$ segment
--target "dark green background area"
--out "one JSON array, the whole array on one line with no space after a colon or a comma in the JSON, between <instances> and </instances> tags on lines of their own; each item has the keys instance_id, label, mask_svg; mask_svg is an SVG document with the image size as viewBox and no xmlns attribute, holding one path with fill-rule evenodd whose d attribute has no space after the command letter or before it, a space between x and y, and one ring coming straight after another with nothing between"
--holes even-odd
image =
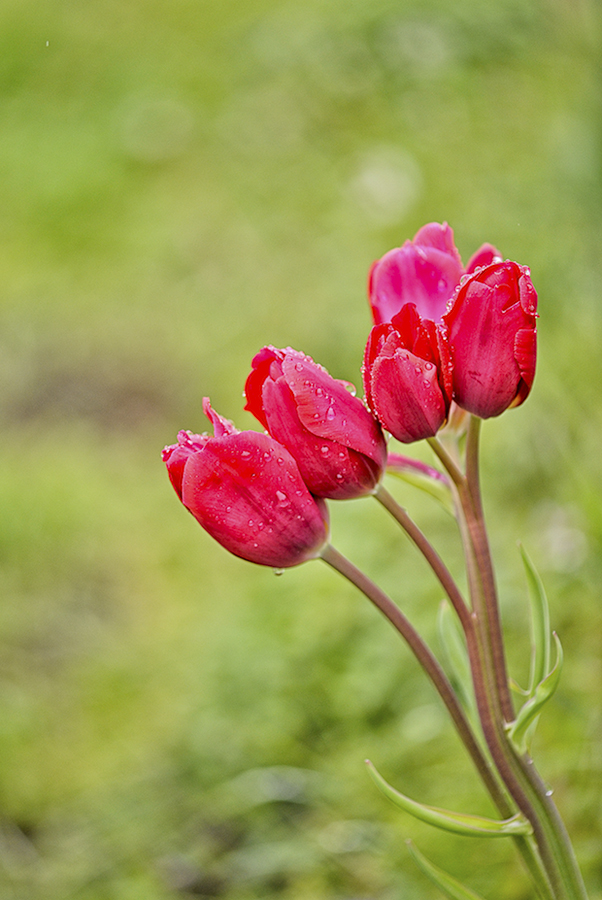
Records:
<instances>
[{"instance_id":1,"label":"dark green background area","mask_svg":"<svg viewBox=\"0 0 602 900\"><path fill-rule=\"evenodd\" d=\"M0 840L1 895L9 900L166 900L196 896L243 900L429 900L439 895L414 867L403 842L410 836L427 856L491 900L527 900L532 894L510 843L457 838L430 830L391 807L368 780L362 761L368 756L389 780L416 799L469 812L493 813L436 698L404 646L362 597L318 561L275 575L229 556L188 517L170 488L159 454L181 427L203 432L202 396L242 428L256 427L240 398L252 356L264 344L296 347L356 385L370 321L364 282L371 262L429 221L449 221L465 261L484 240L531 269L540 296L539 361L534 391L524 406L486 424L483 433L484 486L514 678L527 677L526 587L515 541L522 539L545 580L567 659L560 689L543 716L533 750L570 829L594 900L602 898L601 768L602 385L602 28L597 0L306 0L302 4L269 0L5 0L0 9ZM331 505L334 543L388 589L435 648L439 589L383 511L368 499ZM450 518L410 487L390 485L459 574L459 549Z\"/></svg>"}]
</instances>

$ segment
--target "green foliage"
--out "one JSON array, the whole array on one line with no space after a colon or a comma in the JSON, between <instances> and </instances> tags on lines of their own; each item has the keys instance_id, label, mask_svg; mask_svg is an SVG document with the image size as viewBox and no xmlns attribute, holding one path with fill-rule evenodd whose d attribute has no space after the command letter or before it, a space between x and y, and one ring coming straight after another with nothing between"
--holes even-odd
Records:
<instances>
[{"instance_id":1,"label":"green foliage","mask_svg":"<svg viewBox=\"0 0 602 900\"><path fill-rule=\"evenodd\" d=\"M400 846L410 833L444 869L488 898L527 900L526 882L507 842L468 842L403 820L366 779L362 761L368 755L427 804L493 814L435 697L396 635L358 595L317 562L277 577L226 555L186 514L171 491L158 452L182 428L203 431L202 396L241 427L255 427L239 396L253 355L264 343L302 348L340 377L357 382L369 321L364 285L370 263L430 220L449 220L465 260L486 239L531 269L541 298L540 361L534 391L526 404L483 428L484 489L500 583L513 677L528 679L524 579L511 548L519 536L530 549L549 591L552 625L562 635L566 656L562 682L540 721L534 750L571 831L593 898L601 897L600 643L602 358L599 12L596 0L462 0L285 3L274 0L96 0L5 0L0 9L0 273L0 459L0 893L9 900L173 900L186 896L306 900L429 900L438 896ZM434 648L439 590L384 512L368 499L331 506L335 543L388 590ZM457 573L460 556L448 515L410 486L391 479L391 486Z\"/></svg>"}]
</instances>

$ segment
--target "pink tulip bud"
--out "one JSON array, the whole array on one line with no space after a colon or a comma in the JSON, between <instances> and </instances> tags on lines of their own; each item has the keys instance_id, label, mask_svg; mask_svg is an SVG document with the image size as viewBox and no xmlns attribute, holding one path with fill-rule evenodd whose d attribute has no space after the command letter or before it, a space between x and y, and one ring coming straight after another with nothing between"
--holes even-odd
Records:
<instances>
[{"instance_id":1,"label":"pink tulip bud","mask_svg":"<svg viewBox=\"0 0 602 900\"><path fill-rule=\"evenodd\" d=\"M455 246L453 232L447 224L430 223L419 230L412 241L406 241L402 247L391 250L371 267L369 279L368 292L375 324L390 322L406 303L413 303L421 318L440 322L463 274L472 273L476 267L489 264L499 257L498 251L490 244L484 244L473 256L464 271L459 253Z\"/></svg>"},{"instance_id":2,"label":"pink tulip bud","mask_svg":"<svg viewBox=\"0 0 602 900\"><path fill-rule=\"evenodd\" d=\"M363 374L366 397L370 406L385 429L401 442L407 443L434 436L446 420L451 400L451 376L448 353L443 327L429 319L422 319L413 304L406 304L391 322L374 326L370 334L364 357Z\"/></svg>"},{"instance_id":3,"label":"pink tulip bud","mask_svg":"<svg viewBox=\"0 0 602 900\"><path fill-rule=\"evenodd\" d=\"M534 380L536 360L536 340L537 296L527 268L510 261L493 263L477 270L462 283L458 290L450 310L443 318L448 330L448 338L453 368L453 398L460 407L482 418L497 416L510 407L519 405L526 399Z\"/></svg>"},{"instance_id":4,"label":"pink tulip bud","mask_svg":"<svg viewBox=\"0 0 602 900\"><path fill-rule=\"evenodd\" d=\"M386 443L380 427L363 403L349 392L349 384L333 379L326 370L304 354L289 348L282 350L269 346L262 349L255 357L245 387L246 407L264 426L272 437L285 446L296 460L305 483L314 495L333 499L348 499L372 492L380 480L386 464Z\"/></svg>"},{"instance_id":5,"label":"pink tulip bud","mask_svg":"<svg viewBox=\"0 0 602 900\"><path fill-rule=\"evenodd\" d=\"M205 397L203 404L206 415L213 422L215 435L196 435L183 431L178 434L178 443L165 448L162 455L171 481L182 502L207 532L225 548L235 555L252 562L277 568L287 568L319 556L328 539L328 514L324 502L312 496L304 483L295 460L286 449L271 437L254 431L238 432L232 423L218 415Z\"/></svg>"}]
</instances>

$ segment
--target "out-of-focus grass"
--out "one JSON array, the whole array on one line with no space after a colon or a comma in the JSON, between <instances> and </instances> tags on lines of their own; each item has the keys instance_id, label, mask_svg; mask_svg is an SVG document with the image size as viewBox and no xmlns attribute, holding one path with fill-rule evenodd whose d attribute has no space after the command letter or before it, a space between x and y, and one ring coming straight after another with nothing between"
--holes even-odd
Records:
<instances>
[{"instance_id":1,"label":"out-of-focus grass","mask_svg":"<svg viewBox=\"0 0 602 900\"><path fill-rule=\"evenodd\" d=\"M368 755L390 780L417 798L471 811L491 811L435 698L393 633L354 591L316 562L279 577L230 557L201 532L171 492L158 453L181 427L202 431L201 396L243 427L254 427L239 397L252 355L265 343L303 348L339 377L356 381L369 322L363 287L370 262L430 220L449 220L465 259L486 239L531 268L541 298L540 359L536 386L526 405L484 428L484 478L514 674L525 677L524 581L514 543L520 536L545 577L567 658L561 687L540 725L535 752L570 827L593 897L602 896L600 642L602 400L600 16L595 0L461 0L279 3L275 0L94 3L5 0L0 11L0 419L2 425L0 551L0 877L9 900L162 900L185 896L345 900L436 897L406 855L402 839L413 835L421 849L486 896L517 900L532 896L509 845L457 839L430 831L390 808L369 783L361 762ZM383 582L432 642L439 591L377 505L366 500L332 506L334 542ZM457 567L458 549L444 514L399 485L391 486Z\"/></svg>"}]
</instances>

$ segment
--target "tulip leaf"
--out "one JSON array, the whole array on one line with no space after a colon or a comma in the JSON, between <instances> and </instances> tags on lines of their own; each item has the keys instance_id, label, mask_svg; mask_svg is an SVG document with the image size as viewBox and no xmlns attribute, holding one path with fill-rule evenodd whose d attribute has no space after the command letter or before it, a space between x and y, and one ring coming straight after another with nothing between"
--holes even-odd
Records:
<instances>
[{"instance_id":1,"label":"tulip leaf","mask_svg":"<svg viewBox=\"0 0 602 900\"><path fill-rule=\"evenodd\" d=\"M389 453L387 463L387 473L395 476L409 484L423 491L438 500L449 513L454 514L454 506L448 478L438 470L422 462L400 454Z\"/></svg>"},{"instance_id":2,"label":"tulip leaf","mask_svg":"<svg viewBox=\"0 0 602 900\"><path fill-rule=\"evenodd\" d=\"M532 694L520 710L516 718L508 727L509 736L520 753L525 753L528 748L529 729L545 704L553 695L559 683L563 661L563 650L559 639L554 631L553 635L556 646L557 658L553 668L535 688Z\"/></svg>"},{"instance_id":3,"label":"tulip leaf","mask_svg":"<svg viewBox=\"0 0 602 900\"><path fill-rule=\"evenodd\" d=\"M440 640L447 664L451 683L466 709L472 712L474 708L471 673L467 650L463 634L457 618L448 600L443 600L439 608L437 623Z\"/></svg>"},{"instance_id":4,"label":"tulip leaf","mask_svg":"<svg viewBox=\"0 0 602 900\"><path fill-rule=\"evenodd\" d=\"M418 850L412 842L408 840L406 843L409 851L414 861L418 867L434 884L438 886L444 895L452 900L483 900L483 898L470 889L464 886L452 876L433 864L421 853Z\"/></svg>"},{"instance_id":5,"label":"tulip leaf","mask_svg":"<svg viewBox=\"0 0 602 900\"><path fill-rule=\"evenodd\" d=\"M527 577L531 611L532 644L530 680L528 694L531 698L539 685L544 680L550 669L550 648L551 650L549 608L544 585L533 563L523 547L519 545L520 550Z\"/></svg>"},{"instance_id":6,"label":"tulip leaf","mask_svg":"<svg viewBox=\"0 0 602 900\"><path fill-rule=\"evenodd\" d=\"M378 772L371 762L366 761L370 775L383 793L398 806L415 817L429 824L441 829L466 836L493 837L513 836L531 834L532 829L530 824L520 812L506 820L494 820L489 818L454 812L419 803L400 793L387 783Z\"/></svg>"}]
</instances>

